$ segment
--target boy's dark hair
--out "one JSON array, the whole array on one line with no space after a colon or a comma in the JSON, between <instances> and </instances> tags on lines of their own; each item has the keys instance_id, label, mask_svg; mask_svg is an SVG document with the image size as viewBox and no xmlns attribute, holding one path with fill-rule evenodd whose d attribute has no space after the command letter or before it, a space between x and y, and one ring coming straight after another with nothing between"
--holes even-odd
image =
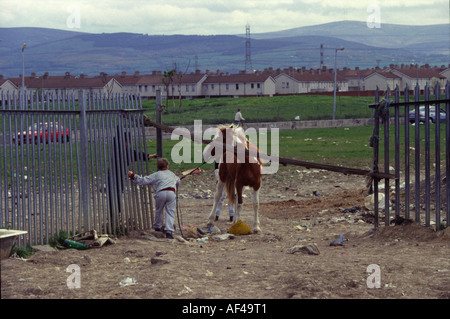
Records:
<instances>
[{"instance_id":1,"label":"boy's dark hair","mask_svg":"<svg viewBox=\"0 0 450 319\"><path fill-rule=\"evenodd\" d=\"M165 158L159 158L157 161L157 166L158 170L164 169L169 165L169 161Z\"/></svg>"}]
</instances>

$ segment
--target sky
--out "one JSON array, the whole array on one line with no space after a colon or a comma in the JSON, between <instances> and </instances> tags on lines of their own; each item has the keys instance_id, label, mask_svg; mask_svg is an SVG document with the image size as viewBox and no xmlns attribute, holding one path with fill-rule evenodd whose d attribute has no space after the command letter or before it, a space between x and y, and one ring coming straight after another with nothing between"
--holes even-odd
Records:
<instances>
[{"instance_id":1,"label":"sky","mask_svg":"<svg viewBox=\"0 0 450 319\"><path fill-rule=\"evenodd\" d=\"M192 35L244 34L246 24L250 25L252 34L277 31L338 21L349 20L361 21L369 23L378 23L378 27L382 27L383 23L392 24L421 25L450 23L449 0L360 0L356 1L340 0L180 0L176 1L166 0L80 0L1 0L0 11L0 27L40 27L94 33L128 32L155 35L187 34Z\"/></svg>"}]
</instances>

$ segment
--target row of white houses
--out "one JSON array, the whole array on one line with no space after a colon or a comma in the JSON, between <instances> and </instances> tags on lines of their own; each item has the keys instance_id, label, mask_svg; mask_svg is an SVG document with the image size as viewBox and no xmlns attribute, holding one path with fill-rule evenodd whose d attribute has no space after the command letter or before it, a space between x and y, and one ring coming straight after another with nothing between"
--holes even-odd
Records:
<instances>
[{"instance_id":1,"label":"row of white houses","mask_svg":"<svg viewBox=\"0 0 450 319\"><path fill-rule=\"evenodd\" d=\"M249 74L244 72L233 74L207 71L203 73L199 71L187 74L175 73L169 79L160 71L154 71L150 74L141 74L137 72L131 75L124 73L112 76L102 73L98 76L90 77L86 75L72 75L68 72L63 76L50 76L47 72L43 75L30 74L23 79L25 90L28 94L44 91L56 94L84 89L93 94L114 94L119 93L138 94L145 99L155 98L157 90L161 90L164 96L183 98L218 97L267 96L295 94L333 92L335 79L334 69L307 69L303 67L298 69L292 68L275 70L271 68ZM428 84L434 87L438 81L443 89L446 82L450 80L450 66L433 67L427 66L396 66L392 65L389 67L360 70L359 68L338 70L336 74L336 84L338 92L362 91L372 91L377 88L382 89L400 87L404 88L406 84L411 88L418 84L421 90ZM20 94L22 86L22 77L4 79L0 74L0 99L8 95Z\"/></svg>"}]
</instances>

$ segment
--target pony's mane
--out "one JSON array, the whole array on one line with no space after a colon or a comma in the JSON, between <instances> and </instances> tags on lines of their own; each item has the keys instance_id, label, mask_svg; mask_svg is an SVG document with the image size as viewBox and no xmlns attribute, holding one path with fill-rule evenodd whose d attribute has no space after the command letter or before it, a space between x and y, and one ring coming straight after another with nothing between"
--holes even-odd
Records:
<instances>
[{"instance_id":1,"label":"pony's mane","mask_svg":"<svg viewBox=\"0 0 450 319\"><path fill-rule=\"evenodd\" d=\"M227 130L228 129L232 129L235 134L240 136L244 138L246 142L248 140L242 127L238 126L234 124L221 124L216 128L221 131L223 132Z\"/></svg>"}]
</instances>

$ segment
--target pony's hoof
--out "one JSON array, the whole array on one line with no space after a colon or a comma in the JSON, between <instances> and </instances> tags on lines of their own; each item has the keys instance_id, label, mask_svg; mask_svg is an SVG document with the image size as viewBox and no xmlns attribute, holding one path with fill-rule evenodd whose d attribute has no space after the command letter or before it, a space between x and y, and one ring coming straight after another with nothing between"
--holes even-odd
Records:
<instances>
[{"instance_id":1,"label":"pony's hoof","mask_svg":"<svg viewBox=\"0 0 450 319\"><path fill-rule=\"evenodd\" d=\"M254 229L253 228L253 233L256 234L262 233L261 229L258 227Z\"/></svg>"}]
</instances>

